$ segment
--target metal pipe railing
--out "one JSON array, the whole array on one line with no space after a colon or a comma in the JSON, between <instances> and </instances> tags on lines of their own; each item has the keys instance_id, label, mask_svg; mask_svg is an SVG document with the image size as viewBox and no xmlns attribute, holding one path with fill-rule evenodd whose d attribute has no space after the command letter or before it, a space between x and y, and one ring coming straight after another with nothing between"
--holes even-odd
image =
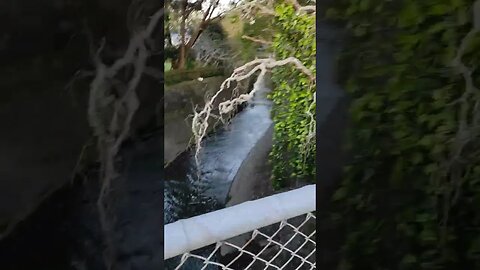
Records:
<instances>
[{"instance_id":1,"label":"metal pipe railing","mask_svg":"<svg viewBox=\"0 0 480 270\"><path fill-rule=\"evenodd\" d=\"M164 248L164 260L168 259L236 236L298 216L315 211L316 207L315 190L317 185L309 185L298 189L277 194L257 200L247 202L223 209L187 219L177 221L166 225L164 232L165 245Z\"/></svg>"}]
</instances>

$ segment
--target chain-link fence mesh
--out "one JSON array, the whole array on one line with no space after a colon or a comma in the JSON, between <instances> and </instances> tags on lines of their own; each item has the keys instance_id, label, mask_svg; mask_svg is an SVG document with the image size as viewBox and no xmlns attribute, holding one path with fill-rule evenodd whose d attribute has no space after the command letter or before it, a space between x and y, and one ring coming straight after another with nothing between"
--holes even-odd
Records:
<instances>
[{"instance_id":1,"label":"chain-link fence mesh","mask_svg":"<svg viewBox=\"0 0 480 270\"><path fill-rule=\"evenodd\" d=\"M167 261L167 269L184 270L208 270L212 269L233 270L241 270L248 269L255 270L260 269L271 270L275 269L290 270L316 269L315 258L316 245L315 238L315 226L316 218L314 213L307 213L296 217L282 221L272 225L254 230L254 231L223 241L218 242L213 245L180 255Z\"/></svg>"}]
</instances>

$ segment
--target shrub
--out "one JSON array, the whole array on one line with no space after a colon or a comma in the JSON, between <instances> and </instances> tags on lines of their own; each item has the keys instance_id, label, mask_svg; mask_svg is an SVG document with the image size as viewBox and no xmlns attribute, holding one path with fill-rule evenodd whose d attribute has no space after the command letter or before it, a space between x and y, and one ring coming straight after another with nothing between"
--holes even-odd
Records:
<instances>
[{"instance_id":1,"label":"shrub","mask_svg":"<svg viewBox=\"0 0 480 270\"><path fill-rule=\"evenodd\" d=\"M272 77L274 88L270 96L273 101L272 117L274 124L274 131L273 148L270 156L273 163L273 170L272 175L274 188L282 188L290 185L297 180L301 180L311 182L315 182L315 144L311 146L307 152L305 146L309 129L310 118L306 113L307 109L315 116L315 106L311 107L315 87L306 75L289 65L275 68ZM315 16L303 14L296 14L292 6L278 5L276 9L275 27L276 33L273 43L273 50L277 59L284 59L292 56L297 58L310 70L315 73L316 42L315 37Z\"/></svg>"},{"instance_id":2,"label":"shrub","mask_svg":"<svg viewBox=\"0 0 480 270\"><path fill-rule=\"evenodd\" d=\"M461 0L388 1L380 0L350 1L337 1L327 14L343 22L351 34L341 57L342 82L351 97L351 125L348 142L351 161L347 164L341 185L333 196L336 228L344 228L340 269L478 269L480 265L480 216L478 209L480 198L480 149L478 126L480 97L477 91L467 94L466 82L454 60L472 26L471 1ZM468 69L474 70L480 61L479 34L471 36L460 59ZM473 85L480 83L476 70L472 75Z\"/></svg>"}]
</instances>

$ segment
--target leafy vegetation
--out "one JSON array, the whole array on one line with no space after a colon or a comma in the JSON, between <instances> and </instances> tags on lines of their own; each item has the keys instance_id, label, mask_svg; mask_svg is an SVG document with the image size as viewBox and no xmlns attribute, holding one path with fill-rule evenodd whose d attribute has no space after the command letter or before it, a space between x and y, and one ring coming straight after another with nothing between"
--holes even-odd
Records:
<instances>
[{"instance_id":1,"label":"leafy vegetation","mask_svg":"<svg viewBox=\"0 0 480 270\"><path fill-rule=\"evenodd\" d=\"M228 35L228 41L231 47L238 53L238 57L236 57L237 65L250 61L256 57L259 57L259 48L269 46L263 46L250 40L243 38L243 36L258 37L267 41L272 39L272 32L271 22L272 18L269 16L263 16L258 13L254 20L246 20L240 17L241 11L233 10L235 11L228 12L222 20L224 30ZM267 47L264 51L268 51Z\"/></svg>"},{"instance_id":2,"label":"leafy vegetation","mask_svg":"<svg viewBox=\"0 0 480 270\"><path fill-rule=\"evenodd\" d=\"M270 96L274 103L272 111L272 118L274 122L274 140L271 155L273 166L272 179L275 188L282 188L290 185L299 180L314 182L315 176L315 146L304 148L308 139L310 116L305 112L315 113L315 106L311 106L315 87L306 75L291 65L279 67L273 70L272 79L275 86ZM276 30L272 46L276 59L284 59L292 56L297 58L315 74L315 58L316 54L315 33L315 16L310 14L298 14L291 5L280 4L275 8L276 15L274 25Z\"/></svg>"},{"instance_id":3,"label":"leafy vegetation","mask_svg":"<svg viewBox=\"0 0 480 270\"><path fill-rule=\"evenodd\" d=\"M253 59L258 55L261 48L267 47L262 44L252 42L242 37L244 35L251 37L260 37L266 40L272 40L273 36L273 30L270 25L272 19L268 16L256 16L255 20L249 21L244 21L243 31L243 35L241 36L238 37L240 43L242 47L242 53L241 57L243 61ZM268 51L268 48L264 49Z\"/></svg>"},{"instance_id":4,"label":"leafy vegetation","mask_svg":"<svg viewBox=\"0 0 480 270\"><path fill-rule=\"evenodd\" d=\"M340 230L339 234L344 236L338 269L480 269L480 215L477 210L480 200L480 145L479 141L480 93L473 85L478 85L480 77L476 68L480 59L480 37L472 28L472 0L385 1L381 0L341 0L326 13L330 18L343 22L347 27L351 35L345 46L340 63L343 84L351 96L351 126L347 145L351 159L346 167L343 180L333 197L335 212L331 218Z\"/></svg>"}]
</instances>

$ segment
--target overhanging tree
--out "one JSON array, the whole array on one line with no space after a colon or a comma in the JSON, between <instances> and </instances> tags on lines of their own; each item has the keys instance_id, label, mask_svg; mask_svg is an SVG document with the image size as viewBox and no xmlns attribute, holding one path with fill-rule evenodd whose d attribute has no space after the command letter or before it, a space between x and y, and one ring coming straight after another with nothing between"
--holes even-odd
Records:
<instances>
[{"instance_id":1,"label":"overhanging tree","mask_svg":"<svg viewBox=\"0 0 480 270\"><path fill-rule=\"evenodd\" d=\"M180 41L178 47L178 56L173 65L173 69L185 69L187 57L189 51L195 44L200 36L204 31L211 21L220 16L214 16L214 13L218 8L220 0L199 0L195 1L183 0L173 0L167 4L168 4L167 8L178 15L179 23L179 29ZM188 29L193 29L191 34L187 39ZM199 22L193 19L198 16L200 18Z\"/></svg>"}]
</instances>

